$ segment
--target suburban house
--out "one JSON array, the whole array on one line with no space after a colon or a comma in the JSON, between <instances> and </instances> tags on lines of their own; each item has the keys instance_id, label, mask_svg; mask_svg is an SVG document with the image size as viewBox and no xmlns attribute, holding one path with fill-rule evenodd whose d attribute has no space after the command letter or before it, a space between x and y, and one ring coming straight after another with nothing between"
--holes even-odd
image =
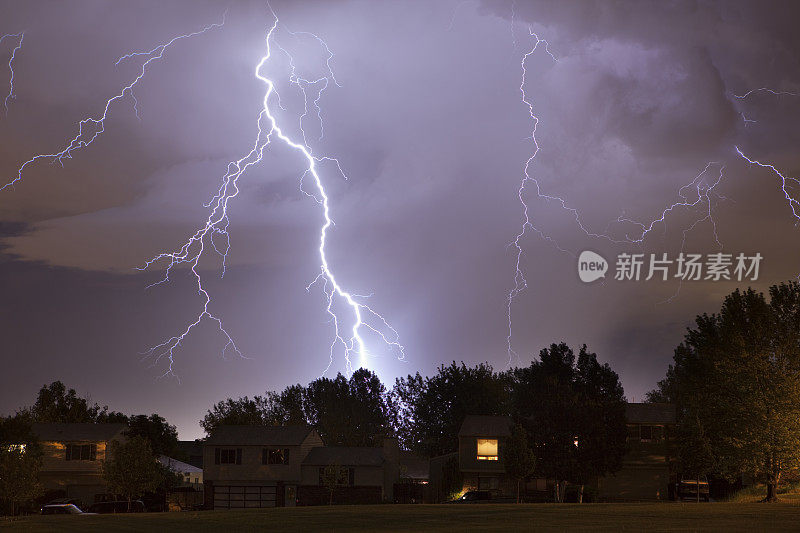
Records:
<instances>
[{"instance_id":1,"label":"suburban house","mask_svg":"<svg viewBox=\"0 0 800 533\"><path fill-rule=\"evenodd\" d=\"M239 425L218 426L203 444L204 504L209 509L251 508L295 505L301 478L301 464L312 449L323 446L322 440L316 430L302 425L279 427Z\"/></svg>"},{"instance_id":2,"label":"suburban house","mask_svg":"<svg viewBox=\"0 0 800 533\"><path fill-rule=\"evenodd\" d=\"M48 499L63 497L75 499L84 505L88 505L102 499L106 493L106 484L102 477L102 464L105 459L109 443L114 440L125 440L124 432L128 429L125 424L59 423L36 423L31 426L40 443L43 454L43 459L40 478Z\"/></svg>"},{"instance_id":3,"label":"suburban house","mask_svg":"<svg viewBox=\"0 0 800 533\"><path fill-rule=\"evenodd\" d=\"M604 500L667 500L670 496L670 485L675 482L678 467L675 437L676 411L674 404L658 403L628 403L626 407L628 452L623 461L623 468L617 473L598 480L599 497Z\"/></svg>"},{"instance_id":4,"label":"suburban house","mask_svg":"<svg viewBox=\"0 0 800 533\"><path fill-rule=\"evenodd\" d=\"M182 481L180 485L172 488L166 492L166 501L167 509L172 511L189 510L197 509L202 507L204 498L203 485L203 469L167 456L161 455L158 459L159 463L173 472L181 476Z\"/></svg>"},{"instance_id":5,"label":"suburban house","mask_svg":"<svg viewBox=\"0 0 800 533\"><path fill-rule=\"evenodd\" d=\"M301 463L301 484L298 494L299 505L316 505L329 503L331 497L330 490L324 483L324 475L326 468L339 468L338 485L333 492L333 498L335 503L380 503L384 501L394 501L394 489L400 478L400 453L397 440L393 438L385 438L381 447L320 447L312 449Z\"/></svg>"},{"instance_id":6,"label":"suburban house","mask_svg":"<svg viewBox=\"0 0 800 533\"><path fill-rule=\"evenodd\" d=\"M182 476L182 485L193 488L197 490L202 490L203 484L203 469L167 456L162 455L157 459L163 466Z\"/></svg>"},{"instance_id":7,"label":"suburban house","mask_svg":"<svg viewBox=\"0 0 800 533\"><path fill-rule=\"evenodd\" d=\"M464 420L458 434L459 447L458 454L458 464L463 477L464 487L479 490L494 490L503 493L513 493L517 486L508 479L501 454L507 440L511 434L512 421L509 417L501 416L488 416L468 415Z\"/></svg>"}]
</instances>

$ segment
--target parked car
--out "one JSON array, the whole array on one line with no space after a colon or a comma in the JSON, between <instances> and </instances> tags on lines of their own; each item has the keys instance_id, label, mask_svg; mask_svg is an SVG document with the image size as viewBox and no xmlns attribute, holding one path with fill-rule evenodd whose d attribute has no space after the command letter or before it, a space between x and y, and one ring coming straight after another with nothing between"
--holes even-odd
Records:
<instances>
[{"instance_id":1,"label":"parked car","mask_svg":"<svg viewBox=\"0 0 800 533\"><path fill-rule=\"evenodd\" d=\"M676 492L679 500L685 499L696 500L702 499L703 501L708 502L710 498L710 493L708 480L705 477L683 478L677 483L677 488Z\"/></svg>"},{"instance_id":2,"label":"parked car","mask_svg":"<svg viewBox=\"0 0 800 533\"><path fill-rule=\"evenodd\" d=\"M59 498L48 502L46 505L72 504L73 504L79 508L81 508L81 501L73 498Z\"/></svg>"},{"instance_id":3,"label":"parked car","mask_svg":"<svg viewBox=\"0 0 800 533\"><path fill-rule=\"evenodd\" d=\"M66 504L50 504L44 505L41 509L41 515L62 515L66 514L75 515L79 515L96 514L82 511L81 509L74 504L70 503Z\"/></svg>"},{"instance_id":4,"label":"parked car","mask_svg":"<svg viewBox=\"0 0 800 533\"><path fill-rule=\"evenodd\" d=\"M135 500L130 502L130 511L129 509L129 501L116 501L98 502L91 505L88 510L90 512L99 514L122 513L132 512L133 513L146 511L144 504L141 500Z\"/></svg>"}]
</instances>

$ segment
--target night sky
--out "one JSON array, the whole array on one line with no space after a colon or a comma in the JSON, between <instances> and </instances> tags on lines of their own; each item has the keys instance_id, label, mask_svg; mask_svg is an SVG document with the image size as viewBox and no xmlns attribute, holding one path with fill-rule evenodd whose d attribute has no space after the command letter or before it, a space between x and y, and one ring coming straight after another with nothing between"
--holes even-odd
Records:
<instances>
[{"instance_id":1,"label":"night sky","mask_svg":"<svg viewBox=\"0 0 800 533\"><path fill-rule=\"evenodd\" d=\"M298 74L312 80L326 73L324 48L303 30L322 37L336 56L330 61L337 79L320 98L324 137L313 107L303 123L314 154L338 157L348 181L329 164L320 166L335 223L328 240L328 259L341 285L367 300L398 332L407 357L401 362L372 335L367 363L389 387L400 374L432 374L440 363L489 361L498 371L508 368L506 300L515 280L515 240L524 219L518 193L526 162L533 152L532 121L521 94L522 60L539 38L548 40L526 59L525 93L539 120L535 137L540 149L528 170L545 193L567 202L538 198L532 181L523 193L533 225L520 240L527 289L513 301L515 365L525 365L549 342L585 343L620 374L628 399L639 400L664 374L674 349L697 313L717 311L724 295L748 283L761 290L800 274L800 232L788 198L798 187L770 170L748 164L734 148L791 176L800 176L800 95L800 75L800 8L796 2L520 1L323 1L272 2L280 20L275 39L293 55ZM26 32L14 62L14 94L0 120L0 182L13 180L21 164L36 154L60 151L76 133L80 119L101 115L106 102L137 75L144 58L116 59L221 21L227 6L225 26L173 44L135 88L139 119L129 96L111 104L103 135L59 164L41 161L27 167L20 182L0 193L0 332L2 339L0 414L32 403L40 386L57 379L111 409L132 413L158 413L177 425L182 439L202 436L198 421L215 401L312 381L328 367L332 330L321 287L305 288L319 273L320 206L299 190L304 160L277 143L240 179L240 194L229 203L231 250L223 279L219 257L210 254L198 265L215 312L245 357L222 351L226 341L212 322L202 322L174 354L174 377L140 353L185 329L203 307L187 268L173 270L171 283L145 289L163 276L163 269L136 271L150 256L179 247L203 222L227 165L252 149L266 86L254 76L273 17L265 2L0 2L0 34ZM763 254L759 281L614 281L581 283L575 255L589 248L613 262L619 253L718 253L717 237L726 253ZM262 71L276 82L285 110L274 110L287 135L298 137L303 104L285 55L279 54ZM706 187L723 176L709 195L717 236L705 203L670 210L640 244L614 243L641 235L641 228L618 217L650 223L672 204L697 200L696 186L682 189L713 162L696 184ZM16 40L0 43L0 96L8 92L8 61ZM346 369L338 351L326 376Z\"/></svg>"}]
</instances>

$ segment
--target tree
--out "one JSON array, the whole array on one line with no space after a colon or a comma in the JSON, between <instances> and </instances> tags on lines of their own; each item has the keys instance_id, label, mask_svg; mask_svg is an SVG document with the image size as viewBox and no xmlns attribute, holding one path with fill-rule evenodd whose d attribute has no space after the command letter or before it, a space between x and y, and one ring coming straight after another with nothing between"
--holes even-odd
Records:
<instances>
[{"instance_id":1,"label":"tree","mask_svg":"<svg viewBox=\"0 0 800 533\"><path fill-rule=\"evenodd\" d=\"M514 369L515 383L513 391L514 418L522 423L534 445L541 471L547 477L556 480L555 499L562 502L567 482L579 484L581 499L583 487L590 479L618 471L622 466L622 459L626 451L626 426L624 393L617 374L606 364L600 365L595 355L582 346L576 359L574 352L564 343L554 344L540 352L540 360L525 368Z\"/></svg>"},{"instance_id":2,"label":"tree","mask_svg":"<svg viewBox=\"0 0 800 533\"><path fill-rule=\"evenodd\" d=\"M448 366L441 365L436 376L423 378L419 374L398 379L392 393L393 400L392 405L396 415L397 433L403 437L403 447L430 456L446 454L458 450L458 432L466 415L508 415L510 411L510 375L506 373L496 373L486 362L468 368L463 362L459 365L453 362Z\"/></svg>"},{"instance_id":3,"label":"tree","mask_svg":"<svg viewBox=\"0 0 800 533\"><path fill-rule=\"evenodd\" d=\"M536 457L529 444L527 434L524 428L521 424L517 424L513 427L511 435L506 444L502 450L502 457L505 469L509 476L517 482L517 503L520 503L520 484L529 476L533 474L536 467Z\"/></svg>"},{"instance_id":4,"label":"tree","mask_svg":"<svg viewBox=\"0 0 800 533\"><path fill-rule=\"evenodd\" d=\"M0 417L0 501L7 501L11 503L11 516L15 515L15 505L29 502L42 494L43 490L39 480L39 472L41 468L42 456L38 443L31 431L29 418L25 412L11 417L5 418Z\"/></svg>"},{"instance_id":5,"label":"tree","mask_svg":"<svg viewBox=\"0 0 800 533\"><path fill-rule=\"evenodd\" d=\"M200 422L200 424L209 436L218 425L270 425L268 416L270 403L269 397L256 396L252 399L246 396L235 400L230 398L219 402L212 407Z\"/></svg>"},{"instance_id":6,"label":"tree","mask_svg":"<svg viewBox=\"0 0 800 533\"><path fill-rule=\"evenodd\" d=\"M149 443L152 452L156 457L163 455L174 457L178 454L178 447L179 443L177 430L175 426L170 424L162 417L154 413L149 416L145 415L136 415L129 418L128 425L127 436L132 437L138 436L144 438Z\"/></svg>"},{"instance_id":7,"label":"tree","mask_svg":"<svg viewBox=\"0 0 800 533\"><path fill-rule=\"evenodd\" d=\"M702 430L703 439L713 443L710 462L718 474L733 479L744 473L752 473L764 480L767 487L765 501L775 501L782 474L800 465L800 286L796 281L769 287L770 302L764 295L751 289L735 291L726 297L719 314L697 316L694 328L689 329L684 340L674 351L674 387L677 402L679 428L683 434L697 434ZM698 443L691 439L682 443L683 458L691 458Z\"/></svg>"},{"instance_id":8,"label":"tree","mask_svg":"<svg viewBox=\"0 0 800 533\"><path fill-rule=\"evenodd\" d=\"M329 492L329 505L333 505L333 497L336 487L340 484L342 475L342 469L338 463L334 463L323 467L322 475L321 476L323 485Z\"/></svg>"},{"instance_id":9,"label":"tree","mask_svg":"<svg viewBox=\"0 0 800 533\"><path fill-rule=\"evenodd\" d=\"M375 373L361 367L348 379L339 373L334 379L320 378L310 383L304 393L304 410L309 423L316 428L326 445L345 446L372 446L380 444L382 437L392 433L389 407L385 388Z\"/></svg>"},{"instance_id":10,"label":"tree","mask_svg":"<svg viewBox=\"0 0 800 533\"><path fill-rule=\"evenodd\" d=\"M460 468L458 459L456 456L452 456L444 462L442 470L442 489L448 500L454 499L463 489L463 474Z\"/></svg>"},{"instance_id":11,"label":"tree","mask_svg":"<svg viewBox=\"0 0 800 533\"><path fill-rule=\"evenodd\" d=\"M107 483L110 492L121 494L127 498L129 512L131 507L131 501L135 498L141 497L144 493L155 491L161 484L163 480L163 472L153 455L152 450L147 440L140 436L135 436L125 442L111 441L107 450L107 456L103 466L103 476Z\"/></svg>"},{"instance_id":12,"label":"tree","mask_svg":"<svg viewBox=\"0 0 800 533\"><path fill-rule=\"evenodd\" d=\"M79 397L74 389L69 389L60 381L56 381L42 387L37 396L37 400L30 410L33 420L37 422L54 423L111 423L118 422L127 423L127 418L123 414L116 412L109 412L107 406L101 407L96 403L92 404L85 398Z\"/></svg>"}]
</instances>

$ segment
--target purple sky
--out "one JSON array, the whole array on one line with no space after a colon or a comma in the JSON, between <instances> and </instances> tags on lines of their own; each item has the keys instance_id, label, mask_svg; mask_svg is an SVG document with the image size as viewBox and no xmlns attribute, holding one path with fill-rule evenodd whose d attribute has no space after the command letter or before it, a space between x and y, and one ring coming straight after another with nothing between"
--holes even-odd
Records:
<instances>
[{"instance_id":1,"label":"purple sky","mask_svg":"<svg viewBox=\"0 0 800 533\"><path fill-rule=\"evenodd\" d=\"M710 196L722 251L764 255L757 289L800 274L797 223L775 172L746 164L733 147L792 176L800 175L800 96L759 91L742 100L734 97L764 87L800 95L800 36L794 26L800 14L794 2L518 2L431 2L272 2L281 22L275 37L293 54L299 75L312 79L325 73L325 52L303 30L322 36L335 54L331 64L341 87L330 86L321 99L324 138L313 112L304 123L313 153L336 156L350 179L345 181L331 165L320 165L336 225L329 236L328 259L342 285L356 293L374 293L369 302L400 334L407 360L399 361L372 336L368 365L390 386L396 376L419 371L430 375L440 363L488 361L500 371L508 367L506 297L514 282L514 241L524 218L517 191L532 150L532 122L520 91L522 58L537 43L531 32L548 41L553 60L541 46L527 58L525 91L539 121L536 136L540 149L529 170L545 194L563 198L586 230L620 240L637 235L637 225L616 221L620 216L649 223L680 198L677 193L713 161L702 185L723 177ZM226 341L209 321L194 330L175 354L175 378L158 379L166 367L143 360L139 353L183 330L202 308L188 269L175 270L172 283L146 290L164 271L135 271L149 257L180 246L202 223L228 164L252 148L265 87L254 75L273 18L264 2L231 2L224 27L173 44L136 87L140 120L129 97L112 103L102 136L61 164L30 164L17 186L0 192L0 331L3 337L0 414L33 402L38 387L57 379L113 409L133 413L157 412L178 426L182 439L202 435L197 421L215 401L311 381L327 368L332 331L320 288L304 289L318 273L317 240L322 218L318 205L300 192L303 158L276 143L240 180L241 194L230 203L231 250L223 280L218 259L210 256L200 264L213 307L246 358L219 355ZM612 260L621 252L638 253L718 252L712 224L703 218L708 207L674 209L637 246L586 235L559 202L538 198L531 182L525 193L532 222L548 239L529 229L520 241L527 288L513 304L515 364L526 364L549 342L585 343L620 374L629 399L639 399L662 377L674 348L697 313L717 311L723 296L745 282L614 281L584 285L577 277L575 254L589 248ZM101 114L106 101L134 78L144 59L115 60L221 20L225 6L214 2L0 2L0 34L26 32L14 62L14 93L7 115L0 114L0 173L5 184L30 157L63 149L82 118ZM285 111L274 111L288 134L296 138L303 102L288 80L289 63L278 55L263 71L277 81ZM0 96L7 94L12 39L0 43ZM346 370L338 352L328 374Z\"/></svg>"}]
</instances>

